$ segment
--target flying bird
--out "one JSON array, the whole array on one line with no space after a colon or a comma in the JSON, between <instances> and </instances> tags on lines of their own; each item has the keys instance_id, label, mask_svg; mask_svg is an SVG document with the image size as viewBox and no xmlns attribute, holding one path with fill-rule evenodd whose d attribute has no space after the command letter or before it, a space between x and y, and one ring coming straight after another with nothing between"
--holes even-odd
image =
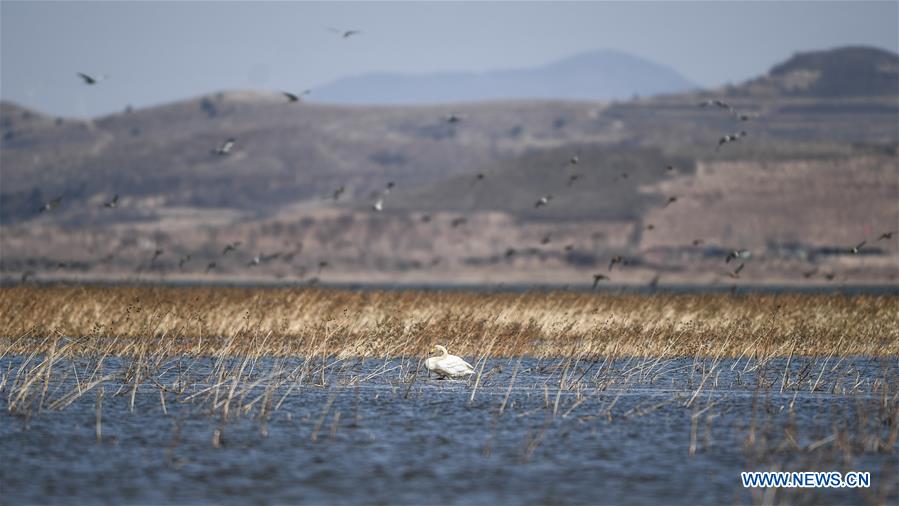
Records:
<instances>
[{"instance_id":1,"label":"flying bird","mask_svg":"<svg viewBox=\"0 0 899 506\"><path fill-rule=\"evenodd\" d=\"M740 278L739 274L742 270L743 269L745 264L741 263L733 272L729 272L728 274L731 278L738 279Z\"/></svg>"},{"instance_id":2,"label":"flying bird","mask_svg":"<svg viewBox=\"0 0 899 506\"><path fill-rule=\"evenodd\" d=\"M445 116L444 115L444 119L447 123L451 124L455 124L460 122L463 120L463 116L453 113L450 114Z\"/></svg>"},{"instance_id":3,"label":"flying bird","mask_svg":"<svg viewBox=\"0 0 899 506\"><path fill-rule=\"evenodd\" d=\"M541 239L540 243L541 245L545 245L550 243L551 241L551 234L547 234Z\"/></svg>"},{"instance_id":4,"label":"flying bird","mask_svg":"<svg viewBox=\"0 0 899 506\"><path fill-rule=\"evenodd\" d=\"M733 260L740 258L747 258L750 256L750 252L744 248L740 250L734 250L729 253L728 254L725 259L725 263L729 263L732 259Z\"/></svg>"},{"instance_id":5,"label":"flying bird","mask_svg":"<svg viewBox=\"0 0 899 506\"><path fill-rule=\"evenodd\" d=\"M595 289L598 285L600 281L607 281L611 279L607 276L603 274L600 274L596 273L598 274L593 274L593 283L592 288Z\"/></svg>"},{"instance_id":6,"label":"flying bird","mask_svg":"<svg viewBox=\"0 0 899 506\"><path fill-rule=\"evenodd\" d=\"M232 251L234 251L243 243L240 241L235 241L235 242L227 244L223 250L222 253L223 256Z\"/></svg>"},{"instance_id":7,"label":"flying bird","mask_svg":"<svg viewBox=\"0 0 899 506\"><path fill-rule=\"evenodd\" d=\"M700 239L694 239L692 242L693 247L701 245L704 243L704 240Z\"/></svg>"},{"instance_id":8,"label":"flying bird","mask_svg":"<svg viewBox=\"0 0 899 506\"><path fill-rule=\"evenodd\" d=\"M574 182L575 182L582 177L582 174L572 174L569 178L567 184L568 188L569 187L573 186Z\"/></svg>"},{"instance_id":9,"label":"flying bird","mask_svg":"<svg viewBox=\"0 0 899 506\"><path fill-rule=\"evenodd\" d=\"M345 192L345 186L341 186L335 190L334 191L332 196L335 201L339 199L341 195Z\"/></svg>"},{"instance_id":10,"label":"flying bird","mask_svg":"<svg viewBox=\"0 0 899 506\"><path fill-rule=\"evenodd\" d=\"M813 276L817 273L819 269L815 266L812 270L806 271L802 273L803 277L807 279L812 277Z\"/></svg>"},{"instance_id":11,"label":"flying bird","mask_svg":"<svg viewBox=\"0 0 899 506\"><path fill-rule=\"evenodd\" d=\"M383 198L379 198L373 205L372 207L373 211L377 212L381 212L383 209L384 200Z\"/></svg>"},{"instance_id":12,"label":"flying bird","mask_svg":"<svg viewBox=\"0 0 899 506\"><path fill-rule=\"evenodd\" d=\"M60 195L50 201L46 203L40 208L39 208L38 212L46 212L56 208L61 204L62 195Z\"/></svg>"},{"instance_id":13,"label":"flying bird","mask_svg":"<svg viewBox=\"0 0 899 506\"><path fill-rule=\"evenodd\" d=\"M866 240L863 240L863 241L852 248L851 247L850 252L853 254L858 254L862 248L866 245Z\"/></svg>"},{"instance_id":14,"label":"flying bird","mask_svg":"<svg viewBox=\"0 0 899 506\"><path fill-rule=\"evenodd\" d=\"M216 155L223 156L228 155L232 150L236 141L234 138L229 138L221 144L221 146L215 149L211 150L211 153Z\"/></svg>"},{"instance_id":15,"label":"flying bird","mask_svg":"<svg viewBox=\"0 0 899 506\"><path fill-rule=\"evenodd\" d=\"M645 226L645 230L650 231L654 230L655 228L656 227L652 224L649 224Z\"/></svg>"},{"instance_id":16,"label":"flying bird","mask_svg":"<svg viewBox=\"0 0 899 506\"><path fill-rule=\"evenodd\" d=\"M190 261L191 257L189 254L179 259L179 265L178 263L179 270L183 268L184 264L185 264Z\"/></svg>"},{"instance_id":17,"label":"flying bird","mask_svg":"<svg viewBox=\"0 0 899 506\"><path fill-rule=\"evenodd\" d=\"M508 258L509 258L515 255L516 254L516 250L513 248L508 248L505 253L505 257Z\"/></svg>"},{"instance_id":18,"label":"flying bird","mask_svg":"<svg viewBox=\"0 0 899 506\"><path fill-rule=\"evenodd\" d=\"M663 207L667 207L671 204L677 201L679 199L675 196L671 196L673 197L669 197L666 203Z\"/></svg>"},{"instance_id":19,"label":"flying bird","mask_svg":"<svg viewBox=\"0 0 899 506\"><path fill-rule=\"evenodd\" d=\"M615 264L622 263L624 259L623 258L622 256L618 255L619 256L614 256L610 261L608 268L610 272L613 268Z\"/></svg>"},{"instance_id":20,"label":"flying bird","mask_svg":"<svg viewBox=\"0 0 899 506\"><path fill-rule=\"evenodd\" d=\"M451 221L451 226L452 228L456 228L466 223L467 223L467 219L464 217L457 217Z\"/></svg>"},{"instance_id":21,"label":"flying bird","mask_svg":"<svg viewBox=\"0 0 899 506\"><path fill-rule=\"evenodd\" d=\"M569 252L570 252L574 249L575 245L573 244L569 244L564 247L564 251Z\"/></svg>"},{"instance_id":22,"label":"flying bird","mask_svg":"<svg viewBox=\"0 0 899 506\"><path fill-rule=\"evenodd\" d=\"M727 134L723 136L719 139L718 144L715 151L718 151L722 145L732 142L735 142L748 134L744 131L738 132L740 133Z\"/></svg>"},{"instance_id":23,"label":"flying bird","mask_svg":"<svg viewBox=\"0 0 899 506\"><path fill-rule=\"evenodd\" d=\"M332 27L328 27L328 30L332 32L337 33L341 38L346 39L354 35L357 35L363 33L359 30L344 30Z\"/></svg>"},{"instance_id":24,"label":"flying bird","mask_svg":"<svg viewBox=\"0 0 899 506\"><path fill-rule=\"evenodd\" d=\"M730 105L723 101L719 99L709 99L699 104L700 107L707 107L714 106L731 111L733 111L733 109Z\"/></svg>"},{"instance_id":25,"label":"flying bird","mask_svg":"<svg viewBox=\"0 0 899 506\"><path fill-rule=\"evenodd\" d=\"M672 165L667 165L665 170L670 172L675 170L675 167Z\"/></svg>"},{"instance_id":26,"label":"flying bird","mask_svg":"<svg viewBox=\"0 0 899 506\"><path fill-rule=\"evenodd\" d=\"M207 273L216 268L217 266L216 262L212 261L207 264L205 271L205 273Z\"/></svg>"},{"instance_id":27,"label":"flying bird","mask_svg":"<svg viewBox=\"0 0 899 506\"><path fill-rule=\"evenodd\" d=\"M549 202L554 198L551 194L546 194L548 195L541 196L538 201L535 202L534 207L537 208L544 206L547 206Z\"/></svg>"},{"instance_id":28,"label":"flying bird","mask_svg":"<svg viewBox=\"0 0 899 506\"><path fill-rule=\"evenodd\" d=\"M897 231L889 231L889 232L882 233L878 239L879 240L890 240Z\"/></svg>"},{"instance_id":29,"label":"flying bird","mask_svg":"<svg viewBox=\"0 0 899 506\"><path fill-rule=\"evenodd\" d=\"M299 102L302 98L302 97L311 93L311 90L307 89L302 92L298 95L293 93L287 92L281 92L287 98L289 103Z\"/></svg>"},{"instance_id":30,"label":"flying bird","mask_svg":"<svg viewBox=\"0 0 899 506\"><path fill-rule=\"evenodd\" d=\"M569 159L567 163L562 166L565 166L578 165L580 161L579 156L579 154L575 154Z\"/></svg>"},{"instance_id":31,"label":"flying bird","mask_svg":"<svg viewBox=\"0 0 899 506\"><path fill-rule=\"evenodd\" d=\"M111 201L103 203L103 207L108 208L116 208L119 197L119 196L120 195L116 194Z\"/></svg>"},{"instance_id":32,"label":"flying bird","mask_svg":"<svg viewBox=\"0 0 899 506\"><path fill-rule=\"evenodd\" d=\"M165 250L161 249L156 249L154 252L153 256L151 259L151 264L153 264L157 258L163 254Z\"/></svg>"},{"instance_id":33,"label":"flying bird","mask_svg":"<svg viewBox=\"0 0 899 506\"><path fill-rule=\"evenodd\" d=\"M90 85L94 85L106 78L103 76L96 78L86 74L78 72L77 75L79 77L83 80L85 84Z\"/></svg>"}]
</instances>

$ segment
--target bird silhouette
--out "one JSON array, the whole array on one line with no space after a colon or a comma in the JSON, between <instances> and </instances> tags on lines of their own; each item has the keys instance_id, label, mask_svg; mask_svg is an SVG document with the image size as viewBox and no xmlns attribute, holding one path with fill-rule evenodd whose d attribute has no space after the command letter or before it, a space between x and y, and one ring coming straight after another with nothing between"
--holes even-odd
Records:
<instances>
[{"instance_id":1,"label":"bird silhouette","mask_svg":"<svg viewBox=\"0 0 899 506\"><path fill-rule=\"evenodd\" d=\"M328 27L328 30L332 32L337 33L341 38L346 39L352 36L357 35L363 33L359 30L352 29L350 30L344 30L332 27Z\"/></svg>"},{"instance_id":2,"label":"bird silhouette","mask_svg":"<svg viewBox=\"0 0 899 506\"><path fill-rule=\"evenodd\" d=\"M384 200L383 198L379 198L372 206L373 211L377 212L381 212L383 210Z\"/></svg>"},{"instance_id":3,"label":"bird silhouette","mask_svg":"<svg viewBox=\"0 0 899 506\"><path fill-rule=\"evenodd\" d=\"M739 279L739 275L740 273L743 269L745 264L741 263L733 272L729 272L728 274L731 278L738 279Z\"/></svg>"},{"instance_id":4,"label":"bird silhouette","mask_svg":"<svg viewBox=\"0 0 899 506\"><path fill-rule=\"evenodd\" d=\"M451 226L452 228L456 228L467 223L467 219L464 217L457 217L451 221Z\"/></svg>"},{"instance_id":5,"label":"bird silhouette","mask_svg":"<svg viewBox=\"0 0 899 506\"><path fill-rule=\"evenodd\" d=\"M573 186L574 182L575 182L582 177L582 174L572 174L571 176L570 174L567 184L568 188L569 187Z\"/></svg>"},{"instance_id":6,"label":"bird silhouette","mask_svg":"<svg viewBox=\"0 0 899 506\"><path fill-rule=\"evenodd\" d=\"M890 240L897 231L889 231L884 233L879 236L878 240Z\"/></svg>"},{"instance_id":7,"label":"bird silhouette","mask_svg":"<svg viewBox=\"0 0 899 506\"><path fill-rule=\"evenodd\" d=\"M207 273L216 268L217 266L216 262L213 261L208 263L204 272Z\"/></svg>"},{"instance_id":8,"label":"bird silhouette","mask_svg":"<svg viewBox=\"0 0 899 506\"><path fill-rule=\"evenodd\" d=\"M551 241L551 234L548 234L544 235L540 242L541 245L545 245L550 243Z\"/></svg>"},{"instance_id":9,"label":"bird silhouette","mask_svg":"<svg viewBox=\"0 0 899 506\"><path fill-rule=\"evenodd\" d=\"M86 74L78 72L77 75L79 77L84 81L84 83L91 86L96 84L105 78L105 76L101 76L96 78Z\"/></svg>"},{"instance_id":10,"label":"bird silhouette","mask_svg":"<svg viewBox=\"0 0 899 506\"><path fill-rule=\"evenodd\" d=\"M510 247L511 248L507 248L505 255L506 258L509 258L515 255L516 254L516 250L515 249Z\"/></svg>"},{"instance_id":11,"label":"bird silhouette","mask_svg":"<svg viewBox=\"0 0 899 506\"><path fill-rule=\"evenodd\" d=\"M289 103L299 102L302 98L302 97L311 93L311 90L306 90L302 91L299 95L293 93L287 92L281 92L287 98Z\"/></svg>"},{"instance_id":12,"label":"bird silhouette","mask_svg":"<svg viewBox=\"0 0 899 506\"><path fill-rule=\"evenodd\" d=\"M40 208L39 207L38 212L46 212L54 209L58 207L61 203L62 195L60 195L50 201L46 203Z\"/></svg>"},{"instance_id":13,"label":"bird silhouette","mask_svg":"<svg viewBox=\"0 0 899 506\"><path fill-rule=\"evenodd\" d=\"M190 261L191 257L191 255L187 254L179 259L179 265L178 263L179 270L182 269L185 264Z\"/></svg>"},{"instance_id":14,"label":"bird silhouette","mask_svg":"<svg viewBox=\"0 0 899 506\"><path fill-rule=\"evenodd\" d=\"M727 134L719 138L718 144L715 151L717 151L724 145L728 143L735 142L746 136L748 134L744 131L738 132L740 133Z\"/></svg>"},{"instance_id":15,"label":"bird silhouette","mask_svg":"<svg viewBox=\"0 0 899 506\"><path fill-rule=\"evenodd\" d=\"M113 199L109 201L104 203L103 206L105 208L116 208L119 197L118 193L117 195L114 195Z\"/></svg>"},{"instance_id":16,"label":"bird silhouette","mask_svg":"<svg viewBox=\"0 0 899 506\"><path fill-rule=\"evenodd\" d=\"M609 263L608 270L611 271L615 265L623 262L623 257L619 255L613 257L612 258Z\"/></svg>"},{"instance_id":17,"label":"bird silhouette","mask_svg":"<svg viewBox=\"0 0 899 506\"><path fill-rule=\"evenodd\" d=\"M339 199L341 195L345 192L345 188L344 186L340 186L340 187L334 190L332 197L335 201Z\"/></svg>"},{"instance_id":18,"label":"bird silhouette","mask_svg":"<svg viewBox=\"0 0 899 506\"><path fill-rule=\"evenodd\" d=\"M153 264L156 260L157 258L163 254L164 254L164 250L162 249L156 249L154 252L150 263Z\"/></svg>"},{"instance_id":19,"label":"bird silhouette","mask_svg":"<svg viewBox=\"0 0 899 506\"><path fill-rule=\"evenodd\" d=\"M534 207L537 208L544 206L547 206L549 202L553 199L553 197L550 193L546 195L542 196L535 202Z\"/></svg>"},{"instance_id":20,"label":"bird silhouette","mask_svg":"<svg viewBox=\"0 0 899 506\"><path fill-rule=\"evenodd\" d=\"M607 281L611 279L606 275L597 273L598 274L593 274L593 283L592 288L595 289L601 281Z\"/></svg>"},{"instance_id":21,"label":"bird silhouette","mask_svg":"<svg viewBox=\"0 0 899 506\"><path fill-rule=\"evenodd\" d=\"M453 113L450 114L445 116L444 115L444 119L447 123L451 124L455 124L460 122L463 120L463 116Z\"/></svg>"},{"instance_id":22,"label":"bird silhouette","mask_svg":"<svg viewBox=\"0 0 899 506\"><path fill-rule=\"evenodd\" d=\"M222 145L210 151L212 152L210 153L222 156L228 155L232 150L235 144L236 140L233 138L229 138L221 144Z\"/></svg>"},{"instance_id":23,"label":"bird silhouette","mask_svg":"<svg viewBox=\"0 0 899 506\"><path fill-rule=\"evenodd\" d=\"M733 260L740 258L747 258L749 255L749 251L745 249L739 250L734 250L728 253L725 259L725 263L729 263L732 259Z\"/></svg>"},{"instance_id":24,"label":"bird silhouette","mask_svg":"<svg viewBox=\"0 0 899 506\"><path fill-rule=\"evenodd\" d=\"M224 248L222 252L223 256L232 251L234 251L243 243L240 241L235 241L235 242L227 244Z\"/></svg>"},{"instance_id":25,"label":"bird silhouette","mask_svg":"<svg viewBox=\"0 0 899 506\"><path fill-rule=\"evenodd\" d=\"M814 269L808 271L802 272L803 277L807 279L811 278L813 276L817 273L819 269L816 267L812 268Z\"/></svg>"},{"instance_id":26,"label":"bird silhouette","mask_svg":"<svg viewBox=\"0 0 899 506\"><path fill-rule=\"evenodd\" d=\"M866 240L863 240L863 241L852 248L851 247L850 252L853 254L858 254L862 248L866 245Z\"/></svg>"},{"instance_id":27,"label":"bird silhouette","mask_svg":"<svg viewBox=\"0 0 899 506\"><path fill-rule=\"evenodd\" d=\"M669 197L666 203L663 207L667 207L671 204L676 202L679 199L675 196L671 196L673 197Z\"/></svg>"}]
</instances>

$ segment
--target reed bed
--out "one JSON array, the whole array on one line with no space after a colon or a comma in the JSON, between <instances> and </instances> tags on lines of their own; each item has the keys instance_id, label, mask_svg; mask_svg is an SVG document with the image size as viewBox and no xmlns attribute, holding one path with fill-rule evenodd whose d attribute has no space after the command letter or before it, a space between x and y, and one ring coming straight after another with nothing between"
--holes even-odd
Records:
<instances>
[{"instance_id":1,"label":"reed bed","mask_svg":"<svg viewBox=\"0 0 899 506\"><path fill-rule=\"evenodd\" d=\"M899 356L899 298L887 295L793 294L624 294L569 292L484 293L455 291L393 291L316 288L274 288L60 285L0 287L0 354L48 354L65 338L68 356L103 354L117 356L173 356L290 357L331 356L336 358L424 356L434 344L444 344L455 354L483 357L732 357L761 358L803 356Z\"/></svg>"}]
</instances>

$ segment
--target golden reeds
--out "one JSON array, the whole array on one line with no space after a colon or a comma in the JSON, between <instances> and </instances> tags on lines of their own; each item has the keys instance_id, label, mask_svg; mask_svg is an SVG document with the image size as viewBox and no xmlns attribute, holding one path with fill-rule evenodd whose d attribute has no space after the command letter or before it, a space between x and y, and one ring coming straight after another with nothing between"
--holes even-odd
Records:
<instances>
[{"instance_id":1,"label":"golden reeds","mask_svg":"<svg viewBox=\"0 0 899 506\"><path fill-rule=\"evenodd\" d=\"M738 357L747 361L780 356L899 356L899 298L887 295L787 294L602 294L567 292L489 293L453 291L360 291L320 288L264 288L139 286L27 285L0 288L0 354L55 354L64 345L66 355L106 355L159 358L180 355L229 357L300 356L316 359L358 357L422 356L436 343L447 345L452 352L477 358L518 356L549 357L635 356L640 357ZM137 364L130 373L140 376L143 370Z\"/></svg>"}]
</instances>

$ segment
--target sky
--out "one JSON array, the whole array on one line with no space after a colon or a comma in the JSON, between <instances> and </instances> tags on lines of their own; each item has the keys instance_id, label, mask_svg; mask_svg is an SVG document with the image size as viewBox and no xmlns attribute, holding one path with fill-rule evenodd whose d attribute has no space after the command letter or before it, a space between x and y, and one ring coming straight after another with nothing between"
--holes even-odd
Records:
<instances>
[{"instance_id":1,"label":"sky","mask_svg":"<svg viewBox=\"0 0 899 506\"><path fill-rule=\"evenodd\" d=\"M144 107L229 89L298 90L315 87L343 77L378 71L422 74L437 71L471 71L531 67L594 49L615 49L670 66L698 85L711 87L753 78L795 53L851 45L873 46L896 51L899 44L899 2L882 2L556 2L226 2L28 2L0 1L0 97L57 116L91 117L123 110L127 106ZM84 86L75 72L109 76L97 86ZM344 40L327 27L362 30L361 34Z\"/></svg>"}]
</instances>

